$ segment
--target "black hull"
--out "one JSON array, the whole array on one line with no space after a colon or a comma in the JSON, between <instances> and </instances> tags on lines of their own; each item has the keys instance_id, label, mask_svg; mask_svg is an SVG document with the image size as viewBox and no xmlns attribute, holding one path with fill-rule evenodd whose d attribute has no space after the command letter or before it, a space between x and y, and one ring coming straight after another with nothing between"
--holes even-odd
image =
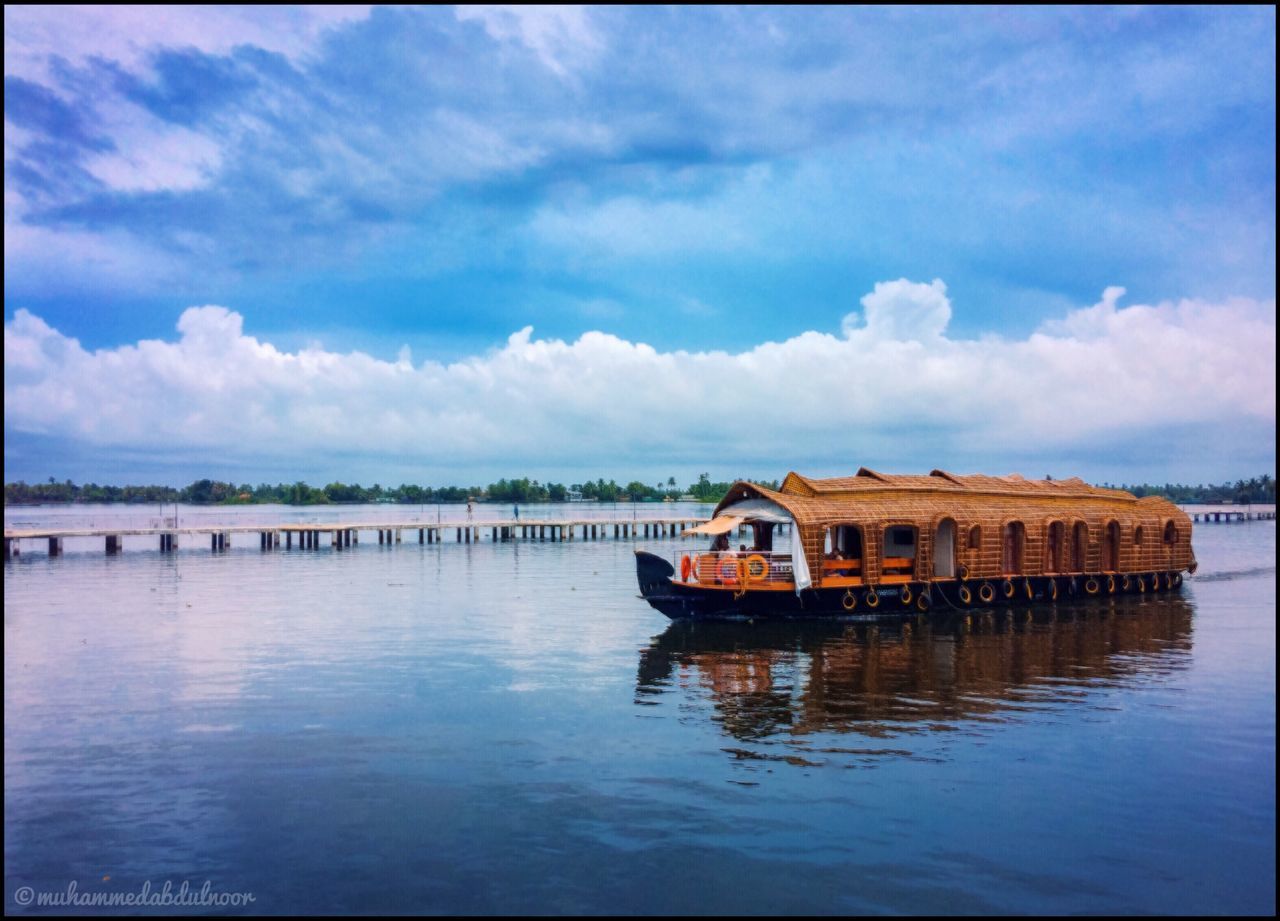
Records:
<instances>
[{"instance_id":1,"label":"black hull","mask_svg":"<svg viewBox=\"0 0 1280 921\"><path fill-rule=\"evenodd\" d=\"M675 569L663 558L637 549L637 573L642 596L653 607L674 620L699 619L716 620L833 618L852 620L873 620L936 612L962 612L1019 603L1060 602L1117 595L1161 594L1180 590L1183 580L1180 572L1059 576L1020 576L1004 579L944 580L851 588L811 588L800 592L751 590L738 594L731 590L693 586L671 581Z\"/></svg>"}]
</instances>

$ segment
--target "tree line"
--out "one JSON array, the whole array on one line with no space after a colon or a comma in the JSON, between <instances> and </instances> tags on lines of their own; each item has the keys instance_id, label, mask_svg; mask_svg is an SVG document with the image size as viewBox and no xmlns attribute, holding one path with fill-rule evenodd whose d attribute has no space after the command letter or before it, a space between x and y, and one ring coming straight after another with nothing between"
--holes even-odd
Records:
<instances>
[{"instance_id":1,"label":"tree line","mask_svg":"<svg viewBox=\"0 0 1280 921\"><path fill-rule=\"evenodd\" d=\"M528 478L501 479L488 485L434 487L406 484L388 488L376 483L369 487L333 482L319 488L303 482L252 485L201 479L184 487L86 484L79 485L69 480L31 484L21 481L5 484L5 505L45 503L179 503L195 505L273 503L292 505L386 502L404 504L423 504L476 502L517 503L562 502L572 500L609 502L678 500L683 498L716 503L726 494L732 482L713 482L704 472L693 485L678 487L674 476L655 486L634 480L622 486L612 479L570 484L544 483Z\"/></svg>"},{"instance_id":2,"label":"tree line","mask_svg":"<svg viewBox=\"0 0 1280 921\"><path fill-rule=\"evenodd\" d=\"M304 482L251 485L200 479L184 487L86 484L78 485L69 480L32 484L21 481L5 484L5 505L44 503L181 503L195 505L269 503L293 505L384 502L410 504L463 503L468 501L518 504L576 500L605 502L678 500L683 498L716 503L726 494L732 482L714 482L704 472L695 483L679 488L674 476L655 486L634 480L622 486L612 479L570 484L544 483L528 478L502 479L488 485L434 487L407 484L391 487L334 482L318 488ZM1275 503L1275 480L1270 476L1262 476L1214 485L1163 484L1101 485L1126 490L1137 496L1159 495L1180 503ZM777 480L760 484L777 489Z\"/></svg>"},{"instance_id":3,"label":"tree line","mask_svg":"<svg viewBox=\"0 0 1280 921\"><path fill-rule=\"evenodd\" d=\"M1146 496L1162 496L1176 503L1191 504L1203 503L1214 504L1230 502L1237 504L1274 504L1276 500L1276 486L1273 476L1262 475L1258 477L1215 485L1157 484L1142 484L1113 486L1109 484L1100 484L1108 488L1116 488L1128 491L1140 498Z\"/></svg>"}]
</instances>

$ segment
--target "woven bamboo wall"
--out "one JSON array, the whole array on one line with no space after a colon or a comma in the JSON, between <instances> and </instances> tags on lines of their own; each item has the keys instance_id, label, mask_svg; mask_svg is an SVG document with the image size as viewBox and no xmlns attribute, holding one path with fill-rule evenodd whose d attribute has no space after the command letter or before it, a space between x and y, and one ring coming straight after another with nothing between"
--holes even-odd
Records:
<instances>
[{"instance_id":1,"label":"woven bamboo wall","mask_svg":"<svg viewBox=\"0 0 1280 921\"><path fill-rule=\"evenodd\" d=\"M878 582L884 528L909 525L917 529L915 576L924 580L932 575L934 537L940 522L949 518L955 522L956 563L967 567L969 579L995 579L1003 577L1004 526L1019 521L1025 529L1021 575L1040 575L1047 572L1046 546L1050 525L1057 520L1063 523L1062 572L1102 573L1106 568L1103 556L1108 527L1113 521L1119 530L1119 572L1173 572L1187 569L1193 560L1190 518L1173 504L1156 496L1137 499L1130 493L1089 486L1077 479L1061 481L1033 481L1015 477L959 476L936 470L928 476L887 475L864 470L854 477L813 481L791 472L778 492L746 482L735 483L715 513L744 498L765 497L788 509L798 522L811 573L819 574L827 529L836 525L854 525L863 529L864 575L871 584ZM1084 523L1088 533L1083 567L1073 562L1075 525ZM969 534L974 524L980 528L979 547L969 548ZM1170 524L1172 541L1164 540Z\"/></svg>"}]
</instances>

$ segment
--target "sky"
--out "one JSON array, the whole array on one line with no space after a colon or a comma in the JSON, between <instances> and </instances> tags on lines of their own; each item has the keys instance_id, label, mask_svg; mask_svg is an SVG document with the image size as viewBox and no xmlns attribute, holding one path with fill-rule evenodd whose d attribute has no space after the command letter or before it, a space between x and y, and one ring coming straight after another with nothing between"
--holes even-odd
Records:
<instances>
[{"instance_id":1,"label":"sky","mask_svg":"<svg viewBox=\"0 0 1280 921\"><path fill-rule=\"evenodd\" d=\"M1212 482L1275 472L1275 12L1273 8L965 9L515 7L5 7L5 479L183 483L196 479L473 485L512 475L567 482L598 476L647 480L849 474L859 468L1082 476L1096 482Z\"/></svg>"}]
</instances>

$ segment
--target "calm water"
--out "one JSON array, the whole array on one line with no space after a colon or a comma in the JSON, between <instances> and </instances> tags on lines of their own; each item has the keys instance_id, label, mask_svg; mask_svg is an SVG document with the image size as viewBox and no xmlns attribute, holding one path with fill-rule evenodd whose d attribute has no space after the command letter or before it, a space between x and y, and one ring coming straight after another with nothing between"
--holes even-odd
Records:
<instances>
[{"instance_id":1,"label":"calm water","mask_svg":"<svg viewBox=\"0 0 1280 921\"><path fill-rule=\"evenodd\" d=\"M171 883L253 894L255 912L1275 912L1275 522L1200 526L1194 538L1202 569L1180 596L1033 608L901 628L831 624L674 626L637 598L631 542L444 545L261 553L254 540L219 556L193 548L162 557L146 541L110 558L94 542L51 560L33 547L5 567L5 910L15 912L21 886L40 892L134 892Z\"/></svg>"}]
</instances>

